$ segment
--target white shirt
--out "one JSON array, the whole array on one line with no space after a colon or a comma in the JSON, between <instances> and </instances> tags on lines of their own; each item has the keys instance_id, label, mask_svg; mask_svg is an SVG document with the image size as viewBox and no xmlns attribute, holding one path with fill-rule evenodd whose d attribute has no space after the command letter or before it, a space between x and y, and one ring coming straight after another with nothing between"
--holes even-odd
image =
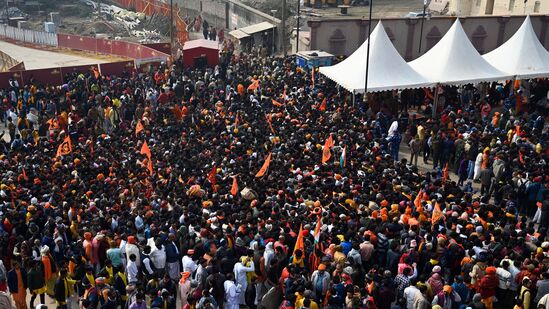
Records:
<instances>
[{"instance_id":1,"label":"white shirt","mask_svg":"<svg viewBox=\"0 0 549 309\"><path fill-rule=\"evenodd\" d=\"M138 281L137 275L138 277L138 269L136 263L133 261L128 261L127 269L126 271L127 275L128 283L134 283Z\"/></svg>"},{"instance_id":2,"label":"white shirt","mask_svg":"<svg viewBox=\"0 0 549 309\"><path fill-rule=\"evenodd\" d=\"M154 249L150 254L150 258L156 269L164 269L166 264L166 255L164 246L162 245L160 249L155 246L154 245Z\"/></svg>"},{"instance_id":3,"label":"white shirt","mask_svg":"<svg viewBox=\"0 0 549 309\"><path fill-rule=\"evenodd\" d=\"M190 256L186 255L182 258L182 264L184 273L186 270L192 274L195 272L198 267L196 263L194 262Z\"/></svg>"},{"instance_id":4,"label":"white shirt","mask_svg":"<svg viewBox=\"0 0 549 309\"><path fill-rule=\"evenodd\" d=\"M509 289L509 288L511 284L511 273L503 268L499 267L496 270L496 274L499 280L498 281L498 287L501 289L505 290Z\"/></svg>"},{"instance_id":5,"label":"white shirt","mask_svg":"<svg viewBox=\"0 0 549 309\"><path fill-rule=\"evenodd\" d=\"M415 286L412 285L406 288L405 287L403 294L406 300L407 308L408 309L413 309L413 305L417 295L421 293Z\"/></svg>"}]
</instances>

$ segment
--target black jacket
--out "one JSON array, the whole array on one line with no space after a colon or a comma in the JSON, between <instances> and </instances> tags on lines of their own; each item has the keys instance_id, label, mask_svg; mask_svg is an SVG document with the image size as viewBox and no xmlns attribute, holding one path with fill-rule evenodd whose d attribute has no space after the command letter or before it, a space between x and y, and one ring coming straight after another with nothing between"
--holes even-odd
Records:
<instances>
[{"instance_id":1,"label":"black jacket","mask_svg":"<svg viewBox=\"0 0 549 309\"><path fill-rule=\"evenodd\" d=\"M7 282L9 289L12 293L19 293L18 288L17 275L15 269L13 269L8 272L7 277ZM23 281L23 285L26 290L27 287L27 272L22 268L20 268L21 274Z\"/></svg>"}]
</instances>

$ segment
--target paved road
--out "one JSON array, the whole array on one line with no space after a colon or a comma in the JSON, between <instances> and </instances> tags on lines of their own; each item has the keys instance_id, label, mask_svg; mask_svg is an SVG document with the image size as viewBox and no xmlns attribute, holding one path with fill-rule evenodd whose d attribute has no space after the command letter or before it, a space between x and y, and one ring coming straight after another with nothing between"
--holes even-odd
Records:
<instances>
[{"instance_id":1,"label":"paved road","mask_svg":"<svg viewBox=\"0 0 549 309\"><path fill-rule=\"evenodd\" d=\"M37 69L61 67L65 66L88 65L104 63L109 61L104 60L78 56L55 52L47 51L25 47L2 41L0 41L0 50L7 54L11 57L19 61L24 61L25 67L27 69Z\"/></svg>"}]
</instances>

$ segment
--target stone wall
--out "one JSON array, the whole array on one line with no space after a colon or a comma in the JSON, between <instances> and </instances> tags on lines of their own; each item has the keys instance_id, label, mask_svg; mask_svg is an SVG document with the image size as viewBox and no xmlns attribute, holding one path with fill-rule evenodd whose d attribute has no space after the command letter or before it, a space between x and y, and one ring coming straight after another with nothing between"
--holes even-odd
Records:
<instances>
[{"instance_id":1,"label":"stone wall","mask_svg":"<svg viewBox=\"0 0 549 309\"><path fill-rule=\"evenodd\" d=\"M385 28L396 49L408 61L413 60L433 46L440 40L455 21L455 17L435 17L424 21L421 49L419 52L421 25L422 19L395 18L382 20ZM357 49L367 38L368 24L368 19L334 19L315 19L308 22L311 32L310 50L323 50L338 55L349 55ZM482 16L480 17L472 17L460 18L464 29L473 44L481 54L491 51L499 46L512 36L524 21L524 16ZM547 31L549 24L549 16L539 15L531 17L534 29L543 45L549 49L549 35ZM372 31L377 24L377 20L373 20Z\"/></svg>"}]
</instances>

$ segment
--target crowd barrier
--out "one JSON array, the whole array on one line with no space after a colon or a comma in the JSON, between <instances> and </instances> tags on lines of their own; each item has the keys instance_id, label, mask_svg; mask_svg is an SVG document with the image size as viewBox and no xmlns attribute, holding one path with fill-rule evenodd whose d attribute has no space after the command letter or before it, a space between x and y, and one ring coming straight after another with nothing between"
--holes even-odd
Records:
<instances>
[{"instance_id":1,"label":"crowd barrier","mask_svg":"<svg viewBox=\"0 0 549 309\"><path fill-rule=\"evenodd\" d=\"M58 47L93 52L93 53L108 54L134 59L163 58L164 60L168 60L170 54L163 53L155 49L136 43L116 40L100 39L89 37L65 34L58 34Z\"/></svg>"},{"instance_id":2,"label":"crowd barrier","mask_svg":"<svg viewBox=\"0 0 549 309\"><path fill-rule=\"evenodd\" d=\"M143 72L143 68L135 68L135 64L133 60L128 61L124 61L109 63L105 63L97 65L84 65L31 70L25 70L0 73L0 89L4 89L9 88L9 80L13 78L17 80L20 85L25 85L31 82L38 84L56 86L64 84L64 76L71 73L82 73L84 74L92 70L92 67L97 67L102 75L114 75L119 76L124 72L132 72L135 70L138 72Z\"/></svg>"}]
</instances>

